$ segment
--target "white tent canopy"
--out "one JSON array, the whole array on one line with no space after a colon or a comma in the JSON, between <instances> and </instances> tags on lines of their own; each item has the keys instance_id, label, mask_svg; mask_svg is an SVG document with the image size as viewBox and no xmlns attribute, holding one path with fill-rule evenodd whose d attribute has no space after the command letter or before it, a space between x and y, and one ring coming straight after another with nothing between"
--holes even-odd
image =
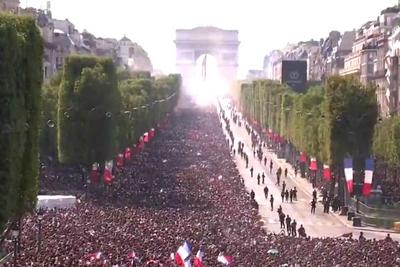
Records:
<instances>
[{"instance_id":1,"label":"white tent canopy","mask_svg":"<svg viewBox=\"0 0 400 267\"><path fill-rule=\"evenodd\" d=\"M38 209L42 208L42 209L63 208L70 208L75 206L76 202L76 197L71 195L38 195L38 199L36 208Z\"/></svg>"}]
</instances>

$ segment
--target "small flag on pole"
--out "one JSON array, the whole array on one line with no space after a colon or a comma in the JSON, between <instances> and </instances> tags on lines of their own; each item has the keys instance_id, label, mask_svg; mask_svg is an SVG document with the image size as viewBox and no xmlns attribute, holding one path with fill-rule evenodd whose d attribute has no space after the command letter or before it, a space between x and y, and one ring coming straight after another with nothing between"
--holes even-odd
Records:
<instances>
[{"instance_id":1,"label":"small flag on pole","mask_svg":"<svg viewBox=\"0 0 400 267\"><path fill-rule=\"evenodd\" d=\"M192 248L190 244L186 241L185 241L182 246L179 247L177 252L175 255L175 260L178 266L190 267L191 265L191 256Z\"/></svg>"},{"instance_id":2,"label":"small flag on pole","mask_svg":"<svg viewBox=\"0 0 400 267\"><path fill-rule=\"evenodd\" d=\"M91 183L93 184L97 184L99 180L99 164L95 162L94 164L93 162L91 173L90 175L91 179Z\"/></svg>"},{"instance_id":3,"label":"small flag on pole","mask_svg":"<svg viewBox=\"0 0 400 267\"><path fill-rule=\"evenodd\" d=\"M108 184L112 182L112 177L113 179L112 174L113 164L113 160L109 160L111 161L107 161L105 162L104 177L104 182Z\"/></svg>"}]
</instances>

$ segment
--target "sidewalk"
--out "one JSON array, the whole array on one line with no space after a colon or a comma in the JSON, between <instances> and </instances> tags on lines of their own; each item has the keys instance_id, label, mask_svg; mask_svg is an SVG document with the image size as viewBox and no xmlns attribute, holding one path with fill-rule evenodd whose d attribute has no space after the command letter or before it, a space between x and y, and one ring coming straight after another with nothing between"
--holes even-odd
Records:
<instances>
[{"instance_id":1,"label":"sidewalk","mask_svg":"<svg viewBox=\"0 0 400 267\"><path fill-rule=\"evenodd\" d=\"M302 178L299 173L296 177L294 167L284 159L279 159L276 154L272 150L268 149L263 149L264 154L270 159L273 159L274 165L276 164L283 169L287 168L288 172L288 178L290 178L292 182L296 184L305 194L312 198L312 193L314 189L313 189L312 185L306 178ZM356 227L353 226L352 221L347 220L347 216L342 216L337 213L329 212L334 216L344 225L348 227L353 229L365 231L371 231L385 233L399 233L397 231L382 228L378 228L370 226ZM260 136L260 135L257 131L257 135Z\"/></svg>"}]
</instances>

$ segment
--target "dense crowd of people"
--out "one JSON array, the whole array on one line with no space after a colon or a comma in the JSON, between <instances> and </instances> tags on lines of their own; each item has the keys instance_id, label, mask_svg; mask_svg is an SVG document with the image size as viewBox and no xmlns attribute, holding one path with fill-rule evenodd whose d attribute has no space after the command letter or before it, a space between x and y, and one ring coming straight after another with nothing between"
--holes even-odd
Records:
<instances>
[{"instance_id":1,"label":"dense crowd of people","mask_svg":"<svg viewBox=\"0 0 400 267\"><path fill-rule=\"evenodd\" d=\"M268 233L260 221L257 209L252 204L252 198L246 191L231 154L222 130L225 122L219 119L215 109L179 110L172 118L167 128L157 132L156 136L146 147L142 153L135 155L132 160L116 173L114 181L110 186L92 185L85 190L87 194L73 209L44 211L42 215L32 214L24 218L20 252L17 259L17 266L116 266L120 267L137 266L177 266L170 256L185 240L193 245L193 255L201 245L205 249L204 266L220 266L216 259L221 253L234 257L233 266L400 266L400 248L399 243L388 239L379 241L360 239L307 238ZM57 189L57 182L62 181L62 189L67 189L69 180L49 171L41 184L47 188ZM75 190L83 190L82 183L76 182L68 189ZM79 175L71 180L80 181ZM11 261L7 266L13 266Z\"/></svg>"}]
</instances>

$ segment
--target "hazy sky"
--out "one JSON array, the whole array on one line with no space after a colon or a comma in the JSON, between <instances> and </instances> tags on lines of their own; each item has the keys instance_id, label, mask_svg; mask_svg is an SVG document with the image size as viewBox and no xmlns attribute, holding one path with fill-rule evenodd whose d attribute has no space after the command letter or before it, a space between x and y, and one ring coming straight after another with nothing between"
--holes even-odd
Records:
<instances>
[{"instance_id":1,"label":"hazy sky","mask_svg":"<svg viewBox=\"0 0 400 267\"><path fill-rule=\"evenodd\" d=\"M173 41L175 37L175 28L191 28L199 26L214 26L226 29L239 29L240 46L239 59L241 77L250 68L256 69L261 68L264 55L270 50L283 47L289 42L295 42L303 40L316 39L327 36L330 30L337 30L342 31L360 27L366 21L375 19L383 8L396 4L397 0L237 0L113 0L109 1L101 0L51 0L52 16L58 19L68 18L81 32L84 28L97 36L106 37L121 38L124 34L141 45L147 50L155 68L168 72L174 71L175 65L175 49ZM46 0L21 0L22 5L46 8Z\"/></svg>"}]
</instances>

